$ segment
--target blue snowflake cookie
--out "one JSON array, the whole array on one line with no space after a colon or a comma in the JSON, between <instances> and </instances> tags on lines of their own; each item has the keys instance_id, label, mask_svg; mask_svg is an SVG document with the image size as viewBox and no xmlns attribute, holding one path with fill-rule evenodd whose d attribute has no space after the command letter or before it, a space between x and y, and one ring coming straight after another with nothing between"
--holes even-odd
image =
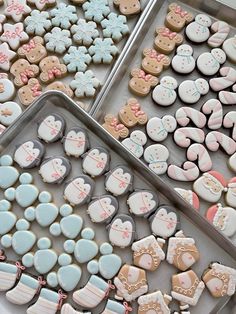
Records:
<instances>
[{"instance_id":1,"label":"blue snowflake cookie","mask_svg":"<svg viewBox=\"0 0 236 314\"><path fill-rule=\"evenodd\" d=\"M95 22L91 21L87 22L83 19L79 19L77 23L77 25L72 25L71 29L70 29L73 36L74 41L78 44L82 44L86 46L87 46L91 45L94 39L98 37L99 37L99 33L97 29L97 25Z\"/></svg>"},{"instance_id":2,"label":"blue snowflake cookie","mask_svg":"<svg viewBox=\"0 0 236 314\"><path fill-rule=\"evenodd\" d=\"M127 24L127 18L123 15L118 15L115 13L110 13L107 18L102 21L101 24L101 25L103 29L103 33L104 37L112 38L115 42L119 42L123 37L129 33L129 28Z\"/></svg>"},{"instance_id":3,"label":"blue snowflake cookie","mask_svg":"<svg viewBox=\"0 0 236 314\"><path fill-rule=\"evenodd\" d=\"M24 23L26 27L26 32L29 34L33 34L37 35L42 36L46 33L46 31L50 29L52 24L51 25L51 21L49 19L49 13L45 11L41 12L37 10L33 10L29 16L25 18Z\"/></svg>"},{"instance_id":4,"label":"blue snowflake cookie","mask_svg":"<svg viewBox=\"0 0 236 314\"><path fill-rule=\"evenodd\" d=\"M50 14L52 18L52 25L61 27L63 29L69 29L73 23L74 25L78 19L78 17L76 13L76 7L71 5L67 5L64 3L59 3L58 6L50 11Z\"/></svg>"},{"instance_id":5,"label":"blue snowflake cookie","mask_svg":"<svg viewBox=\"0 0 236 314\"><path fill-rule=\"evenodd\" d=\"M118 54L118 50L116 46L114 44L113 40L110 38L100 39L102 38L96 38L94 41L93 45L89 48L89 52L92 57L94 63L101 63L110 64L113 60L115 55L116 56Z\"/></svg>"},{"instance_id":6,"label":"blue snowflake cookie","mask_svg":"<svg viewBox=\"0 0 236 314\"><path fill-rule=\"evenodd\" d=\"M60 54L64 53L67 49L67 48L71 46L72 42L72 41L70 37L70 31L68 30L62 30L58 27L54 27L51 31L51 32L46 34L44 37L46 44L46 49L49 51L56 52Z\"/></svg>"},{"instance_id":7,"label":"blue snowflake cookie","mask_svg":"<svg viewBox=\"0 0 236 314\"><path fill-rule=\"evenodd\" d=\"M84 11L85 17L88 20L93 20L96 22L100 23L110 12L109 3L108 5L108 0L89 0L83 4L82 7Z\"/></svg>"},{"instance_id":8,"label":"blue snowflake cookie","mask_svg":"<svg viewBox=\"0 0 236 314\"><path fill-rule=\"evenodd\" d=\"M71 46L68 51L68 52L63 58L64 63L67 65L67 68L69 72L85 72L92 59L88 52L87 48L83 46L79 47Z\"/></svg>"},{"instance_id":9,"label":"blue snowflake cookie","mask_svg":"<svg viewBox=\"0 0 236 314\"><path fill-rule=\"evenodd\" d=\"M95 94L100 85L100 81L96 78L93 72L94 71L89 70L84 73L82 72L77 72L74 78L75 79L71 81L70 86L75 92L75 96L79 98L88 97L93 97Z\"/></svg>"}]
</instances>

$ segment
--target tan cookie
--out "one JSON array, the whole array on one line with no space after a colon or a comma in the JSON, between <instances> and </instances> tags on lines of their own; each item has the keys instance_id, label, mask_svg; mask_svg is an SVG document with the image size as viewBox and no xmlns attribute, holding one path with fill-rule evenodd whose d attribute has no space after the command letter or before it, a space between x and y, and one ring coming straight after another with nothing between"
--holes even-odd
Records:
<instances>
[{"instance_id":1,"label":"tan cookie","mask_svg":"<svg viewBox=\"0 0 236 314\"><path fill-rule=\"evenodd\" d=\"M111 114L109 114L105 116L104 121L103 128L107 130L115 139L124 138L126 138L129 134L129 130L122 124L120 124L117 118Z\"/></svg>"},{"instance_id":2,"label":"tan cookie","mask_svg":"<svg viewBox=\"0 0 236 314\"><path fill-rule=\"evenodd\" d=\"M18 49L18 55L21 57L26 57L29 62L32 63L36 64L40 62L41 60L47 56L47 52L44 46L43 47L44 41L41 37L37 36L33 38L29 41L29 42L25 44Z\"/></svg>"},{"instance_id":3,"label":"tan cookie","mask_svg":"<svg viewBox=\"0 0 236 314\"><path fill-rule=\"evenodd\" d=\"M52 83L47 86L45 90L47 91L52 90L60 91L66 94L67 96L72 98L73 96L73 92L70 87L66 84L62 82L58 81L56 81Z\"/></svg>"},{"instance_id":4,"label":"tan cookie","mask_svg":"<svg viewBox=\"0 0 236 314\"><path fill-rule=\"evenodd\" d=\"M200 257L199 252L195 244L195 242L193 238L186 238L182 231L180 231L175 234L175 237L171 237L169 240L166 260L180 270L184 271L190 268L194 263L198 261Z\"/></svg>"},{"instance_id":5,"label":"tan cookie","mask_svg":"<svg viewBox=\"0 0 236 314\"><path fill-rule=\"evenodd\" d=\"M142 110L140 105L137 100L138 99L132 98L128 100L126 105L124 107L123 106L119 112L119 118L122 123L127 127L130 128L138 124L143 125L147 123L148 119L147 114Z\"/></svg>"},{"instance_id":6,"label":"tan cookie","mask_svg":"<svg viewBox=\"0 0 236 314\"><path fill-rule=\"evenodd\" d=\"M143 54L144 57L142 61L142 67L146 72L151 74L155 76L158 76L164 69L170 65L170 61L169 57L164 55L165 54L160 54L153 49L144 49Z\"/></svg>"},{"instance_id":7,"label":"tan cookie","mask_svg":"<svg viewBox=\"0 0 236 314\"><path fill-rule=\"evenodd\" d=\"M180 6L175 3L173 3L169 5L168 11L169 11L166 17L165 22L166 26L173 31L179 32L189 23L193 20L193 15L187 11L183 10Z\"/></svg>"},{"instance_id":8,"label":"tan cookie","mask_svg":"<svg viewBox=\"0 0 236 314\"><path fill-rule=\"evenodd\" d=\"M132 78L131 79L129 82L129 87L131 91L139 96L144 96L148 95L152 87L155 87L158 83L159 82L157 78L149 74L146 74L143 70L139 69L133 69L131 73Z\"/></svg>"},{"instance_id":9,"label":"tan cookie","mask_svg":"<svg viewBox=\"0 0 236 314\"><path fill-rule=\"evenodd\" d=\"M72 2L76 5L83 5L81 4L85 3L86 0L69 0Z\"/></svg>"},{"instance_id":10,"label":"tan cookie","mask_svg":"<svg viewBox=\"0 0 236 314\"><path fill-rule=\"evenodd\" d=\"M42 92L41 93L42 88L38 80L34 78L33 78L29 80L28 84L22 87L18 90L18 96L21 103L25 106L29 106L36 98L40 96Z\"/></svg>"},{"instance_id":11,"label":"tan cookie","mask_svg":"<svg viewBox=\"0 0 236 314\"><path fill-rule=\"evenodd\" d=\"M178 34L169 30L168 28L164 27L158 27L156 30L157 37L155 39L155 48L159 51L165 54L169 54L179 45L183 42L183 36L180 34Z\"/></svg>"},{"instance_id":12,"label":"tan cookie","mask_svg":"<svg viewBox=\"0 0 236 314\"><path fill-rule=\"evenodd\" d=\"M113 3L117 6L118 6L121 13L125 15L131 15L139 13L141 9L140 0L113 0Z\"/></svg>"},{"instance_id":13,"label":"tan cookie","mask_svg":"<svg viewBox=\"0 0 236 314\"><path fill-rule=\"evenodd\" d=\"M14 84L19 87L20 87L27 84L30 78L33 78L37 76L39 72L39 67L36 65L31 65L27 60L23 59L19 59L13 63L10 69L10 73L14 75L15 79L14 80Z\"/></svg>"},{"instance_id":14,"label":"tan cookie","mask_svg":"<svg viewBox=\"0 0 236 314\"><path fill-rule=\"evenodd\" d=\"M170 313L170 309L168 306L172 299L172 297L166 294L163 295L161 291L155 291L157 292L150 293L145 295L138 298L138 306L139 304L138 310L138 314L156 314L165 314Z\"/></svg>"},{"instance_id":15,"label":"tan cookie","mask_svg":"<svg viewBox=\"0 0 236 314\"><path fill-rule=\"evenodd\" d=\"M46 83L54 81L56 78L60 78L66 75L67 71L67 69L66 65L60 63L60 60L55 56L50 56L46 57L40 61L39 66L41 71L40 78L43 83Z\"/></svg>"},{"instance_id":16,"label":"tan cookie","mask_svg":"<svg viewBox=\"0 0 236 314\"><path fill-rule=\"evenodd\" d=\"M230 296L234 295L235 291L236 279L236 270L230 267L225 266L218 263L212 263L209 268L205 271L203 276L202 278L206 286L212 295L212 296L217 298L222 297L226 295Z\"/></svg>"}]
</instances>

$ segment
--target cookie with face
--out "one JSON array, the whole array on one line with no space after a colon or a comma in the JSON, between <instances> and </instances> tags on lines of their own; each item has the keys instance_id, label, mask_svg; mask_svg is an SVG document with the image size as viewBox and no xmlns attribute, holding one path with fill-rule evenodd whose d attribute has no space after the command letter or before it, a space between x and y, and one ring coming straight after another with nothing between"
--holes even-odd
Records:
<instances>
[{"instance_id":1,"label":"cookie with face","mask_svg":"<svg viewBox=\"0 0 236 314\"><path fill-rule=\"evenodd\" d=\"M37 140L29 140L17 146L17 147L14 154L14 159L15 161L21 168L26 169L30 169L38 166L41 162L43 156L45 152L45 148L43 144Z\"/></svg>"},{"instance_id":2,"label":"cookie with face","mask_svg":"<svg viewBox=\"0 0 236 314\"><path fill-rule=\"evenodd\" d=\"M40 167L39 174L41 175L44 182L52 184L56 183L58 184L62 183L64 179L68 176L71 170L71 164L69 160L63 157L59 156L55 156L47 158L43 161L43 162Z\"/></svg>"},{"instance_id":3,"label":"cookie with face","mask_svg":"<svg viewBox=\"0 0 236 314\"><path fill-rule=\"evenodd\" d=\"M64 190L64 197L72 206L81 205L85 204L85 203L89 202L92 196L95 184L93 180L88 176L84 175L82 175L72 179L68 182L67 183Z\"/></svg>"},{"instance_id":4,"label":"cookie with face","mask_svg":"<svg viewBox=\"0 0 236 314\"><path fill-rule=\"evenodd\" d=\"M63 138L62 141L64 150L66 154L66 155L75 157L77 158L84 154L90 146L87 131L79 127L75 127L71 129L70 129Z\"/></svg>"},{"instance_id":5,"label":"cookie with face","mask_svg":"<svg viewBox=\"0 0 236 314\"><path fill-rule=\"evenodd\" d=\"M83 158L82 165L83 172L90 175L92 177L96 177L100 176L109 170L110 158L109 152L104 148L100 147L95 147L97 148L93 148L81 157Z\"/></svg>"},{"instance_id":6,"label":"cookie with face","mask_svg":"<svg viewBox=\"0 0 236 314\"><path fill-rule=\"evenodd\" d=\"M133 243L135 236L136 230L135 223L131 216L125 215L126 214L121 214L116 216L115 216L111 222L108 226L108 234L109 240L112 245L117 246L122 248L129 247Z\"/></svg>"},{"instance_id":7,"label":"cookie with face","mask_svg":"<svg viewBox=\"0 0 236 314\"><path fill-rule=\"evenodd\" d=\"M104 195L102 196L94 198L90 203L89 203L87 212L91 218L92 222L99 223L103 223L110 222L110 220L114 217L118 210L119 206L117 199L113 196L109 195Z\"/></svg>"},{"instance_id":8,"label":"cookie with face","mask_svg":"<svg viewBox=\"0 0 236 314\"><path fill-rule=\"evenodd\" d=\"M129 211L133 214L140 217L148 217L149 215L155 211L159 204L159 199L157 195L153 191L147 190L139 190L141 191L136 191L129 195L127 202L127 203L129 207Z\"/></svg>"},{"instance_id":9,"label":"cookie with face","mask_svg":"<svg viewBox=\"0 0 236 314\"><path fill-rule=\"evenodd\" d=\"M151 217L149 218L150 224L151 229L154 235L159 236L165 239L168 238L174 234L179 226L179 215L174 207L167 205L161 205Z\"/></svg>"},{"instance_id":10,"label":"cookie with face","mask_svg":"<svg viewBox=\"0 0 236 314\"><path fill-rule=\"evenodd\" d=\"M55 142L63 137L64 131L66 124L64 119L61 115L53 113L47 116L39 123L38 130L38 137L43 140L47 143L51 143Z\"/></svg>"},{"instance_id":11,"label":"cookie with face","mask_svg":"<svg viewBox=\"0 0 236 314\"><path fill-rule=\"evenodd\" d=\"M111 170L106 174L105 189L111 193L116 196L119 196L124 194L132 190L133 182L133 175L129 169L125 166L117 166L117 167Z\"/></svg>"}]
</instances>

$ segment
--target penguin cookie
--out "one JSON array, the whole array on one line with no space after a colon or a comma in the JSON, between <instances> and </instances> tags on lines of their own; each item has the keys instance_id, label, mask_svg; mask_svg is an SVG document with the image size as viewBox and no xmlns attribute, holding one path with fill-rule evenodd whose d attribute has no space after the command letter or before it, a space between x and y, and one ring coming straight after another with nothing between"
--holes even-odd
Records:
<instances>
[{"instance_id":1,"label":"penguin cookie","mask_svg":"<svg viewBox=\"0 0 236 314\"><path fill-rule=\"evenodd\" d=\"M64 130L66 125L64 119L61 115L53 113L47 116L39 123L38 130L38 137L43 140L47 143L51 143L55 142L63 137Z\"/></svg>"},{"instance_id":2,"label":"penguin cookie","mask_svg":"<svg viewBox=\"0 0 236 314\"><path fill-rule=\"evenodd\" d=\"M52 183L57 183L59 184L63 182L66 177L67 177L71 170L71 164L69 160L64 157L58 156L59 157L55 156L53 157L45 158L40 167L39 174L41 175L44 182L54 184Z\"/></svg>"}]
</instances>

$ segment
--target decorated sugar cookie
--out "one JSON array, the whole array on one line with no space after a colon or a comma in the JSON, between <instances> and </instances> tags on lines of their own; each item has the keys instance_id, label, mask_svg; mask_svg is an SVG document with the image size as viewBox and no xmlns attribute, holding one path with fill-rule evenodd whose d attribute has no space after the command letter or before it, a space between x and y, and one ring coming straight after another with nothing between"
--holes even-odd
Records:
<instances>
[{"instance_id":1,"label":"decorated sugar cookie","mask_svg":"<svg viewBox=\"0 0 236 314\"><path fill-rule=\"evenodd\" d=\"M208 151L203 145L198 143L193 143L195 144L190 145L187 151L187 159L190 161L197 161L199 169L200 170L203 172L211 170L213 165L210 155Z\"/></svg>"},{"instance_id":2,"label":"decorated sugar cookie","mask_svg":"<svg viewBox=\"0 0 236 314\"><path fill-rule=\"evenodd\" d=\"M151 118L148 122L146 128L148 136L154 141L156 142L160 142L166 139L169 133L170 133L174 132L177 126L176 120L173 116L169 115L166 115L161 118L157 117L155 117Z\"/></svg>"},{"instance_id":3,"label":"decorated sugar cookie","mask_svg":"<svg viewBox=\"0 0 236 314\"><path fill-rule=\"evenodd\" d=\"M158 105L165 106L169 106L173 104L175 102L177 95L175 91L175 90L178 86L178 84L176 80L173 77L169 76L165 76L161 78L160 83L159 85L154 88L152 95L153 99Z\"/></svg>"},{"instance_id":4,"label":"decorated sugar cookie","mask_svg":"<svg viewBox=\"0 0 236 314\"><path fill-rule=\"evenodd\" d=\"M159 144L155 144L147 147L144 152L144 160L149 164L149 168L154 172L159 175L166 173L167 169L167 161L169 157L169 152L167 148L163 145Z\"/></svg>"},{"instance_id":5,"label":"decorated sugar cookie","mask_svg":"<svg viewBox=\"0 0 236 314\"><path fill-rule=\"evenodd\" d=\"M209 38L210 34L209 27L210 27L212 23L210 17L204 14L199 14L195 17L195 21L189 24L186 28L186 34L188 38L189 39L193 42L196 43L200 43L204 42Z\"/></svg>"},{"instance_id":6,"label":"decorated sugar cookie","mask_svg":"<svg viewBox=\"0 0 236 314\"><path fill-rule=\"evenodd\" d=\"M140 0L113 0L113 3L117 6L118 6L121 13L128 16L132 15L137 14L140 12L141 8Z\"/></svg>"},{"instance_id":7,"label":"decorated sugar cookie","mask_svg":"<svg viewBox=\"0 0 236 314\"><path fill-rule=\"evenodd\" d=\"M182 101L188 104L193 104L197 102L201 97L203 95L207 94L209 90L209 86L208 82L204 79L203 78L199 78L194 81L190 80L183 81L179 86L178 91L179 96Z\"/></svg>"},{"instance_id":8,"label":"decorated sugar cookie","mask_svg":"<svg viewBox=\"0 0 236 314\"><path fill-rule=\"evenodd\" d=\"M110 222L110 220L114 217L118 210L119 205L117 200L114 196L110 195L101 195L103 196L93 198L91 202L89 203L87 211L91 219L94 223L103 223Z\"/></svg>"},{"instance_id":9,"label":"decorated sugar cookie","mask_svg":"<svg viewBox=\"0 0 236 314\"><path fill-rule=\"evenodd\" d=\"M186 11L180 6L175 3L173 3L169 5L168 10L169 11L166 17L165 22L165 23L170 29L174 31L179 32L184 28L186 24L190 23L193 19L193 15L190 12Z\"/></svg>"},{"instance_id":10,"label":"decorated sugar cookie","mask_svg":"<svg viewBox=\"0 0 236 314\"><path fill-rule=\"evenodd\" d=\"M129 211L133 214L140 217L147 217L152 213L155 211L159 204L159 199L157 195L153 191L147 190L136 190L136 191L129 195L128 200L127 198L127 203L129 207Z\"/></svg>"},{"instance_id":11,"label":"decorated sugar cookie","mask_svg":"<svg viewBox=\"0 0 236 314\"><path fill-rule=\"evenodd\" d=\"M223 21L216 20L211 26L211 30L213 34L214 35L211 35L207 42L209 46L214 48L219 47L223 44L228 35L230 31L230 27L229 24Z\"/></svg>"},{"instance_id":12,"label":"decorated sugar cookie","mask_svg":"<svg viewBox=\"0 0 236 314\"><path fill-rule=\"evenodd\" d=\"M0 122L6 126L8 126L12 124L20 115L22 113L22 109L21 108L17 103L12 101L9 101L2 104L0 102Z\"/></svg>"},{"instance_id":13,"label":"decorated sugar cookie","mask_svg":"<svg viewBox=\"0 0 236 314\"><path fill-rule=\"evenodd\" d=\"M229 158L228 163L229 166L232 171L236 172L236 153L235 153Z\"/></svg>"},{"instance_id":14,"label":"decorated sugar cookie","mask_svg":"<svg viewBox=\"0 0 236 314\"><path fill-rule=\"evenodd\" d=\"M174 188L176 192L180 194L184 200L188 202L191 205L197 210L199 210L200 204L199 199L196 193L191 190L187 190L180 188Z\"/></svg>"},{"instance_id":15,"label":"decorated sugar cookie","mask_svg":"<svg viewBox=\"0 0 236 314\"><path fill-rule=\"evenodd\" d=\"M227 185L227 191L225 197L226 202L228 205L234 207L232 208L236 208L236 177L230 179Z\"/></svg>"},{"instance_id":16,"label":"decorated sugar cookie","mask_svg":"<svg viewBox=\"0 0 236 314\"><path fill-rule=\"evenodd\" d=\"M16 50L21 44L22 43L27 42L29 38L28 34L24 31L24 27L23 23L20 22L13 25L14 24L5 23L3 26L3 33L0 38L2 42L7 42L11 48L11 49Z\"/></svg>"},{"instance_id":17,"label":"decorated sugar cookie","mask_svg":"<svg viewBox=\"0 0 236 314\"><path fill-rule=\"evenodd\" d=\"M129 87L131 91L132 92L137 95L141 97L147 96L152 88L156 86L158 83L159 82L158 79L150 74L146 74L143 70L139 69L133 69L131 72L131 79L129 82Z\"/></svg>"},{"instance_id":18,"label":"decorated sugar cookie","mask_svg":"<svg viewBox=\"0 0 236 314\"><path fill-rule=\"evenodd\" d=\"M155 291L157 292L150 293L139 297L138 300L138 306L139 304L138 310L138 314L148 314L154 312L152 313L168 314L170 313L170 309L168 306L171 301L172 301L172 297L168 295L164 294L164 296L161 291Z\"/></svg>"},{"instance_id":19,"label":"decorated sugar cookie","mask_svg":"<svg viewBox=\"0 0 236 314\"><path fill-rule=\"evenodd\" d=\"M233 268L214 262L215 263L210 264L209 268L205 271L202 278L207 288L213 297L219 298L224 296L226 295L230 296L234 295L235 291L236 281L236 270Z\"/></svg>"},{"instance_id":20,"label":"decorated sugar cookie","mask_svg":"<svg viewBox=\"0 0 236 314\"><path fill-rule=\"evenodd\" d=\"M64 198L73 206L82 205L89 202L92 196L95 184L94 182L89 176L85 175L82 175L72 179L68 182L66 184L64 191Z\"/></svg>"},{"instance_id":21,"label":"decorated sugar cookie","mask_svg":"<svg viewBox=\"0 0 236 314\"><path fill-rule=\"evenodd\" d=\"M224 41L223 45L223 49L225 52L227 56L231 61L235 63L236 61L236 55L235 57L236 49L235 44L236 40L236 36L229 38Z\"/></svg>"},{"instance_id":22,"label":"decorated sugar cookie","mask_svg":"<svg viewBox=\"0 0 236 314\"><path fill-rule=\"evenodd\" d=\"M10 211L11 209L11 204L9 201L2 199L4 200L0 200L0 236L6 234L12 230L15 225L17 218L14 212Z\"/></svg>"},{"instance_id":23,"label":"decorated sugar cookie","mask_svg":"<svg viewBox=\"0 0 236 314\"><path fill-rule=\"evenodd\" d=\"M97 148L93 148L83 155L82 158L83 158L82 165L83 172L90 175L92 177L96 177L100 176L109 170L110 161L110 157L109 153L106 148L100 147L95 147Z\"/></svg>"},{"instance_id":24,"label":"decorated sugar cookie","mask_svg":"<svg viewBox=\"0 0 236 314\"><path fill-rule=\"evenodd\" d=\"M39 170L39 174L41 175L44 182L53 184L54 183L61 184L66 177L67 177L71 170L71 165L70 161L63 157L59 156L55 156L53 157L45 158L41 165Z\"/></svg>"},{"instance_id":25,"label":"decorated sugar cookie","mask_svg":"<svg viewBox=\"0 0 236 314\"><path fill-rule=\"evenodd\" d=\"M84 154L87 150L89 146L89 141L87 132L83 129L78 127L74 127L67 132L63 138L62 143L63 141L63 147L65 152L68 156L72 156L77 158Z\"/></svg>"},{"instance_id":26,"label":"decorated sugar cookie","mask_svg":"<svg viewBox=\"0 0 236 314\"><path fill-rule=\"evenodd\" d=\"M53 113L47 116L39 123L38 130L38 137L43 140L47 143L51 143L56 141L62 138L64 132L65 126L65 121L63 117L61 115Z\"/></svg>"},{"instance_id":27,"label":"decorated sugar cookie","mask_svg":"<svg viewBox=\"0 0 236 314\"><path fill-rule=\"evenodd\" d=\"M143 154L144 150L143 146L146 144L147 140L145 133L139 130L134 130L130 135L130 137L123 140L122 143L124 146L138 158L140 158Z\"/></svg>"},{"instance_id":28,"label":"decorated sugar cookie","mask_svg":"<svg viewBox=\"0 0 236 314\"><path fill-rule=\"evenodd\" d=\"M179 227L180 224L179 219L179 215L174 207L167 205L161 205L151 217L149 218L150 224L151 229L154 235L159 236L165 239L168 238L174 234Z\"/></svg>"},{"instance_id":29,"label":"decorated sugar cookie","mask_svg":"<svg viewBox=\"0 0 236 314\"><path fill-rule=\"evenodd\" d=\"M108 231L109 241L110 241L112 245L117 246L123 248L130 246L133 242L135 237L136 230L135 225L135 223L131 216L130 216L123 214L119 214L112 219L111 223L107 226Z\"/></svg>"},{"instance_id":30,"label":"decorated sugar cookie","mask_svg":"<svg viewBox=\"0 0 236 314\"><path fill-rule=\"evenodd\" d=\"M156 31L157 36L156 36L154 44L156 49L160 52L164 54L170 54L175 48L175 47L180 45L183 41L183 37L182 35L175 32L170 31L170 29L165 27L158 27L157 26Z\"/></svg>"},{"instance_id":31,"label":"decorated sugar cookie","mask_svg":"<svg viewBox=\"0 0 236 314\"><path fill-rule=\"evenodd\" d=\"M160 75L162 71L170 65L170 61L169 57L163 54L159 53L154 49L150 48L146 48L145 50L144 48L143 55L144 57L142 61L142 67L146 72L151 74L152 75L156 76Z\"/></svg>"},{"instance_id":32,"label":"decorated sugar cookie","mask_svg":"<svg viewBox=\"0 0 236 314\"><path fill-rule=\"evenodd\" d=\"M101 314L112 313L116 313L123 314L128 313L132 311L132 307L126 302L123 302L123 304L117 301L111 300L113 299L108 299L106 306Z\"/></svg>"},{"instance_id":33,"label":"decorated sugar cookie","mask_svg":"<svg viewBox=\"0 0 236 314\"><path fill-rule=\"evenodd\" d=\"M154 271L158 268L160 264L165 258L165 254L162 248L164 247L165 241L164 239L158 238L157 239L152 235L150 235L132 244L133 258L134 265L150 271Z\"/></svg>"},{"instance_id":34,"label":"decorated sugar cookie","mask_svg":"<svg viewBox=\"0 0 236 314\"><path fill-rule=\"evenodd\" d=\"M9 155L2 155L0 158L0 188L2 189L6 189L14 185L18 179L20 174L19 175L19 171L13 166L13 160L11 156Z\"/></svg>"},{"instance_id":35,"label":"decorated sugar cookie","mask_svg":"<svg viewBox=\"0 0 236 314\"><path fill-rule=\"evenodd\" d=\"M129 135L129 131L127 127L124 124L120 123L119 122L117 118L111 114L109 114L104 117L104 122L102 125L104 129L108 132L116 139L125 138Z\"/></svg>"},{"instance_id":36,"label":"decorated sugar cookie","mask_svg":"<svg viewBox=\"0 0 236 314\"><path fill-rule=\"evenodd\" d=\"M119 118L122 123L127 127L130 128L138 124L139 125L143 125L147 123L147 118L148 120L147 114L142 110L141 106L138 101L138 100L134 98L130 98L127 102L126 105L121 108L119 112Z\"/></svg>"},{"instance_id":37,"label":"decorated sugar cookie","mask_svg":"<svg viewBox=\"0 0 236 314\"><path fill-rule=\"evenodd\" d=\"M177 48L176 54L173 58L171 64L173 69L178 73L183 74L187 74L192 72L195 68L195 60L193 56L193 49L190 45L184 44Z\"/></svg>"},{"instance_id":38,"label":"decorated sugar cookie","mask_svg":"<svg viewBox=\"0 0 236 314\"><path fill-rule=\"evenodd\" d=\"M6 16L11 18L15 21L13 22L20 22L24 16L29 14L31 12L31 8L26 4L26 0L7 0L6 3L6 7L4 13Z\"/></svg>"},{"instance_id":39,"label":"decorated sugar cookie","mask_svg":"<svg viewBox=\"0 0 236 314\"><path fill-rule=\"evenodd\" d=\"M41 160L45 152L45 148L43 144L37 140L29 140L31 141L27 141L22 144L18 145L14 153L14 160L21 168L26 169L30 169L38 166L41 162Z\"/></svg>"},{"instance_id":40,"label":"decorated sugar cookie","mask_svg":"<svg viewBox=\"0 0 236 314\"><path fill-rule=\"evenodd\" d=\"M73 308L69 303L65 303L62 307L61 310L61 314L84 314L84 312L78 311ZM75 0L72 2L85 1L83 0ZM91 314L91 312L87 312L86 314Z\"/></svg>"},{"instance_id":41,"label":"decorated sugar cookie","mask_svg":"<svg viewBox=\"0 0 236 314\"><path fill-rule=\"evenodd\" d=\"M9 100L13 99L15 92L15 88L13 83L9 80L8 75L7 73L0 73L0 102L2 103ZM1 52L0 50L0 54L1 56Z\"/></svg>"},{"instance_id":42,"label":"decorated sugar cookie","mask_svg":"<svg viewBox=\"0 0 236 314\"><path fill-rule=\"evenodd\" d=\"M222 64L224 64L226 60L226 55L224 51L222 49L218 48L215 48L210 51L212 52L206 52L200 55L197 60L197 67L200 72L205 75L212 75L216 74L219 70Z\"/></svg>"},{"instance_id":43,"label":"decorated sugar cookie","mask_svg":"<svg viewBox=\"0 0 236 314\"><path fill-rule=\"evenodd\" d=\"M27 60L23 59L19 59L13 63L11 67L10 72L15 78L14 79L14 84L18 87L28 84L30 79L35 77L38 75L39 71L39 70L38 66L34 64L30 64Z\"/></svg>"},{"instance_id":44,"label":"decorated sugar cookie","mask_svg":"<svg viewBox=\"0 0 236 314\"><path fill-rule=\"evenodd\" d=\"M105 189L110 192L115 196L120 196L132 190L133 184L133 175L129 169L125 166L117 166L111 170L106 174Z\"/></svg>"}]
</instances>

